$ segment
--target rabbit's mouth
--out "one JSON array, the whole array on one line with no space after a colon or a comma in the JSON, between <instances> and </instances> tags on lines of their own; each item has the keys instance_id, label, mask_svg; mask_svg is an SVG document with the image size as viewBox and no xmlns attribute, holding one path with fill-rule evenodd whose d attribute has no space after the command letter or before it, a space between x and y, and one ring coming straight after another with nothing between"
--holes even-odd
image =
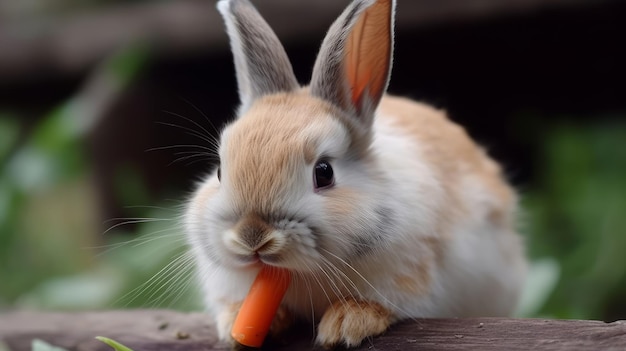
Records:
<instances>
[{"instance_id":1,"label":"rabbit's mouth","mask_svg":"<svg viewBox=\"0 0 626 351\"><path fill-rule=\"evenodd\" d=\"M280 266L282 259L281 255L277 254L265 254L256 252L248 255L236 255L238 262L245 266L260 266L265 265Z\"/></svg>"},{"instance_id":2,"label":"rabbit's mouth","mask_svg":"<svg viewBox=\"0 0 626 351\"><path fill-rule=\"evenodd\" d=\"M269 219L256 214L246 214L233 227L225 231L221 239L225 252L237 266L251 267L264 264L292 269L304 269L305 258L316 254L318 245L316 232L308 225L306 220L291 218L273 218Z\"/></svg>"}]
</instances>

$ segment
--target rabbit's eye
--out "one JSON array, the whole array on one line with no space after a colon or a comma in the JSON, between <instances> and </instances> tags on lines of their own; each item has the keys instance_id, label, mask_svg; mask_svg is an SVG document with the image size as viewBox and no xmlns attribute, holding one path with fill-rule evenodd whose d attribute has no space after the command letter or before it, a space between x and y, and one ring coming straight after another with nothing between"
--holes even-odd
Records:
<instances>
[{"instance_id":1,"label":"rabbit's eye","mask_svg":"<svg viewBox=\"0 0 626 351\"><path fill-rule=\"evenodd\" d=\"M315 164L314 173L314 186L316 190L322 189L330 187L334 184L334 173L332 168L330 164L327 160L320 160Z\"/></svg>"},{"instance_id":2,"label":"rabbit's eye","mask_svg":"<svg viewBox=\"0 0 626 351\"><path fill-rule=\"evenodd\" d=\"M218 181L221 181L221 167L218 167L217 172Z\"/></svg>"}]
</instances>

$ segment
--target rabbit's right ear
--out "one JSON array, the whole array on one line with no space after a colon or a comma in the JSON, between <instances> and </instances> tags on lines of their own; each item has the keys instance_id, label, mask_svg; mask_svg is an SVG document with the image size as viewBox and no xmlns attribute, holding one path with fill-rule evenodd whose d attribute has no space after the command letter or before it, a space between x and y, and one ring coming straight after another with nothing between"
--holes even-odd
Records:
<instances>
[{"instance_id":1,"label":"rabbit's right ear","mask_svg":"<svg viewBox=\"0 0 626 351\"><path fill-rule=\"evenodd\" d=\"M354 0L331 26L322 45L314 67L311 83L312 94L332 103L354 117L353 121L367 129L371 127L375 111L386 89L389 79L392 64L395 0Z\"/></svg>"},{"instance_id":2,"label":"rabbit's right ear","mask_svg":"<svg viewBox=\"0 0 626 351\"><path fill-rule=\"evenodd\" d=\"M263 95L284 91L285 92L292 91L298 88L298 84L290 62L284 49L274 32L248 0L220 0L216 6L224 19L230 40L234 60L239 93L241 105L240 112L245 111L255 99Z\"/></svg>"}]
</instances>

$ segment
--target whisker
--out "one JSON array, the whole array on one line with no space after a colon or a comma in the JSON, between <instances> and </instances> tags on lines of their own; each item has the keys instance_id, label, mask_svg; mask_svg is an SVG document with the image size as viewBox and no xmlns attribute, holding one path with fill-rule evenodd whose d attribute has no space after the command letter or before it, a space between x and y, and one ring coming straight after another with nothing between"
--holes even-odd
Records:
<instances>
[{"instance_id":1,"label":"whisker","mask_svg":"<svg viewBox=\"0 0 626 351\"><path fill-rule=\"evenodd\" d=\"M310 267L304 261L304 265L307 266L307 270L312 273L311 275L313 278L315 280L325 296L330 305L333 303L325 289L323 285L316 272L310 269Z\"/></svg>"},{"instance_id":2,"label":"whisker","mask_svg":"<svg viewBox=\"0 0 626 351\"><path fill-rule=\"evenodd\" d=\"M105 250L96 254L95 257L97 257L105 255L112 251L117 249L121 247L129 245L133 243L137 243L132 247L136 247L142 245L147 242L161 239L172 236L181 236L177 233L161 234L163 235L155 235L171 230L170 227L162 230L156 231L152 233L144 235L125 241L117 243L103 245L93 246L84 247L84 249L105 249ZM174 242L180 241L185 238L180 238L173 241ZM170 242L167 243L170 245Z\"/></svg>"},{"instance_id":3,"label":"whisker","mask_svg":"<svg viewBox=\"0 0 626 351\"><path fill-rule=\"evenodd\" d=\"M176 284L180 279L182 275L179 275L193 258L188 251L178 256L173 262L177 262L157 281L158 288L154 290L148 298L149 303L154 303L158 308L159 304L159 300L164 298L164 296L169 296L168 294L175 288ZM160 296L157 299L153 300L153 297L162 290L164 291L158 295Z\"/></svg>"},{"instance_id":4,"label":"whisker","mask_svg":"<svg viewBox=\"0 0 626 351\"><path fill-rule=\"evenodd\" d=\"M132 296L132 298L124 305L127 307L133 302L142 294L148 289L154 286L154 284L160 281L162 275L167 275L173 268L177 263L184 255L179 255L178 257L170 262L164 267L162 268L149 279L145 282L130 291L119 298L113 302L114 305Z\"/></svg>"},{"instance_id":5,"label":"whisker","mask_svg":"<svg viewBox=\"0 0 626 351\"><path fill-rule=\"evenodd\" d=\"M352 271L380 297L388 304L394 308L399 311L403 311L403 309L398 306L391 301L385 296L375 287L357 270L349 263L340 257L334 254L326 249L322 248L322 250L333 257L339 261L347 267Z\"/></svg>"},{"instance_id":6,"label":"whisker","mask_svg":"<svg viewBox=\"0 0 626 351\"><path fill-rule=\"evenodd\" d=\"M171 221L171 219L157 218L135 218L127 219L117 218L113 218L115 219L110 219L105 221L104 223L117 220L124 220L124 221L111 226L106 230L104 231L102 235L104 235L113 230L121 226L133 224L145 223L165 221Z\"/></svg>"},{"instance_id":7,"label":"whisker","mask_svg":"<svg viewBox=\"0 0 626 351\"><path fill-rule=\"evenodd\" d=\"M206 128L196 121L191 118L186 117L180 114L175 113L171 111L164 110L163 112L173 115L182 119L194 125L207 135L211 135L211 134ZM217 131L208 118L202 112L197 109L195 111L199 111L203 117L207 120L214 130L214 131L218 132Z\"/></svg>"},{"instance_id":8,"label":"whisker","mask_svg":"<svg viewBox=\"0 0 626 351\"><path fill-rule=\"evenodd\" d=\"M181 276L181 280L182 278L185 282L182 284L174 291L176 294L175 298L171 301L168 307L170 308L175 305L186 292L187 292L194 282L192 278L193 278L193 272L191 268L193 267L193 263L189 261L183 269ZM176 281L175 284L179 284Z\"/></svg>"},{"instance_id":9,"label":"whisker","mask_svg":"<svg viewBox=\"0 0 626 351\"><path fill-rule=\"evenodd\" d=\"M345 300L341 291L335 282L325 270L316 262L316 265L321 273L322 273L326 276L327 280L330 284L331 291L335 294L336 298L342 302L345 306Z\"/></svg>"},{"instance_id":10,"label":"whisker","mask_svg":"<svg viewBox=\"0 0 626 351\"><path fill-rule=\"evenodd\" d=\"M211 146L217 147L218 145L217 141L212 137L199 133L199 132L188 127L181 126L173 123L165 122L155 122L157 123L165 126L172 127L184 130L185 131L190 135L195 137L207 143Z\"/></svg>"},{"instance_id":11,"label":"whisker","mask_svg":"<svg viewBox=\"0 0 626 351\"><path fill-rule=\"evenodd\" d=\"M195 148L208 151L209 152L213 154L217 154L215 149L211 147L201 145L187 144L182 144L178 145L173 145L156 147L150 148L146 150L147 152L158 151L174 149L181 148Z\"/></svg>"},{"instance_id":12,"label":"whisker","mask_svg":"<svg viewBox=\"0 0 626 351\"><path fill-rule=\"evenodd\" d=\"M204 118L214 130L216 134L219 134L219 132L209 117L194 104L190 101L187 99L183 97L180 97L182 100L188 104L202 116L204 117Z\"/></svg>"},{"instance_id":13,"label":"whisker","mask_svg":"<svg viewBox=\"0 0 626 351\"><path fill-rule=\"evenodd\" d=\"M346 291L352 299L357 300L352 291L356 291L360 295L361 295L353 281L342 271L326 258L324 256L323 261L324 265L330 269L337 279L343 286ZM346 284L346 280L352 288L351 290Z\"/></svg>"},{"instance_id":14,"label":"whisker","mask_svg":"<svg viewBox=\"0 0 626 351\"><path fill-rule=\"evenodd\" d=\"M162 112L182 119L194 125L200 129L200 131L204 132L207 136L212 134L209 131L193 119L186 117L181 114L172 111L166 110L162 110Z\"/></svg>"},{"instance_id":15,"label":"whisker","mask_svg":"<svg viewBox=\"0 0 626 351\"><path fill-rule=\"evenodd\" d=\"M150 205L128 205L123 207L123 208L128 209L147 209L160 210L164 211L173 212L177 210L167 207L158 206Z\"/></svg>"},{"instance_id":16,"label":"whisker","mask_svg":"<svg viewBox=\"0 0 626 351\"><path fill-rule=\"evenodd\" d=\"M180 157L173 161L168 165L168 167L176 163L177 163L189 160L193 158L199 158L195 160L186 164L186 166L190 166L198 162L203 161L210 161L208 162L219 160L219 158L214 156L212 156L206 157L207 156L206 155L198 154L188 156L184 157ZM200 156L205 156L204 158Z\"/></svg>"}]
</instances>

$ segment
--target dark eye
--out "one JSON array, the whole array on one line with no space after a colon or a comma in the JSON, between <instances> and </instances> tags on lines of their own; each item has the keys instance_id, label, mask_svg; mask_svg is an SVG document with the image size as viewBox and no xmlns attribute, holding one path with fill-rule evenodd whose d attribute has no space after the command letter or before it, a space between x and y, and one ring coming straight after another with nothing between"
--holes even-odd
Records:
<instances>
[{"instance_id":1,"label":"dark eye","mask_svg":"<svg viewBox=\"0 0 626 351\"><path fill-rule=\"evenodd\" d=\"M221 167L218 167L217 172L218 181L221 181Z\"/></svg>"},{"instance_id":2,"label":"dark eye","mask_svg":"<svg viewBox=\"0 0 626 351\"><path fill-rule=\"evenodd\" d=\"M314 186L316 190L331 187L334 183L334 173L332 168L330 164L327 160L320 160L315 164L314 171Z\"/></svg>"}]
</instances>

